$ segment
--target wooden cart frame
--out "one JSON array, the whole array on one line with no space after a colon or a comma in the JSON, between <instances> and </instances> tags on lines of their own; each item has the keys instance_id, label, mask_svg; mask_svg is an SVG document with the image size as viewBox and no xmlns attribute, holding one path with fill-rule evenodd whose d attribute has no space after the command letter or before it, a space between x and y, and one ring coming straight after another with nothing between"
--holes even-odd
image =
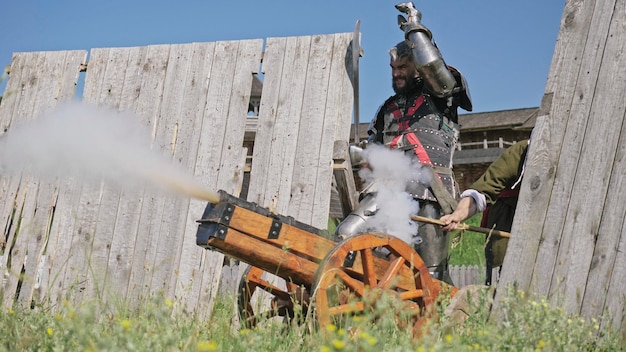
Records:
<instances>
[{"instance_id":1,"label":"wooden cart frame","mask_svg":"<svg viewBox=\"0 0 626 352\"><path fill-rule=\"evenodd\" d=\"M239 289L239 309L246 324L253 325L266 313L255 312L250 300L256 290L266 291L275 297L274 302L292 302L310 298L315 304L315 314L321 327L329 324L335 316L358 313L368 309L363 298L374 290L389 292L394 294L416 312L416 316L423 316L442 294L454 295L458 289L433 278L422 260L412 247L396 237L382 233L366 233L336 242L317 228L299 222L290 217L274 214L267 209L220 191L220 200L217 204L209 203L199 223L197 235L197 245L235 258L252 266L243 276ZM328 294L339 281L346 296L353 297L357 300L330 300ZM285 280L287 289L280 288L262 278L263 272L271 273ZM293 306L288 304L274 304L272 314L293 316Z\"/></svg>"}]
</instances>

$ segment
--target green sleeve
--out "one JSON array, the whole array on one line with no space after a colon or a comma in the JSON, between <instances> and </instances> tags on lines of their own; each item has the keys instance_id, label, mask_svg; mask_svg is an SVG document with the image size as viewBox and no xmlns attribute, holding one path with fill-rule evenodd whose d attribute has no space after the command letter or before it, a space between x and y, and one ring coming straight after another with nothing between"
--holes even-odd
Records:
<instances>
[{"instance_id":1,"label":"green sleeve","mask_svg":"<svg viewBox=\"0 0 626 352\"><path fill-rule=\"evenodd\" d=\"M528 144L528 139L517 143L510 147L491 164L485 172L478 180L474 182L470 188L477 190L485 195L488 204L493 204L500 193L505 189L512 186L520 176Z\"/></svg>"}]
</instances>

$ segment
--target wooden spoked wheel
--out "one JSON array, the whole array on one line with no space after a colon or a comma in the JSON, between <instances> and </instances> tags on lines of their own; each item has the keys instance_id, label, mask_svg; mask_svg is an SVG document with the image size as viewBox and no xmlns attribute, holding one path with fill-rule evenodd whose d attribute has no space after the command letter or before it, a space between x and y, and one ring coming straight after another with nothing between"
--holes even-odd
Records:
<instances>
[{"instance_id":1,"label":"wooden spoked wheel","mask_svg":"<svg viewBox=\"0 0 626 352\"><path fill-rule=\"evenodd\" d=\"M374 308L370 306L383 291L394 295L403 301L403 312L409 310L413 312L415 326L422 325L419 321L426 315L430 308L437 300L443 286L440 281L432 278L421 257L405 242L393 236L380 233L368 233L350 237L337 244L325 257L318 268L312 290L319 324L322 328L348 314L361 314ZM387 258L381 257L380 252L387 253Z\"/></svg>"},{"instance_id":2,"label":"wooden spoked wheel","mask_svg":"<svg viewBox=\"0 0 626 352\"><path fill-rule=\"evenodd\" d=\"M294 307L294 301L300 300L308 302L308 293L298 286L274 275L272 280L266 277L270 275L263 270L257 267L249 266L243 274L239 284L238 305L240 321L243 327L252 328L262 321L277 317L282 317L289 320L295 317Z\"/></svg>"}]
</instances>

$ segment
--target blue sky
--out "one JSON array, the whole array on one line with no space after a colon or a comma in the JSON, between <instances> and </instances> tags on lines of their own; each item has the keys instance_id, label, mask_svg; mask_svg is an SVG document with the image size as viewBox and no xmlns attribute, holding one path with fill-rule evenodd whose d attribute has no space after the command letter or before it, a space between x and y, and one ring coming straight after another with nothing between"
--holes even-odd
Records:
<instances>
[{"instance_id":1,"label":"blue sky","mask_svg":"<svg viewBox=\"0 0 626 352\"><path fill-rule=\"evenodd\" d=\"M402 1L378 0L319 0L315 1L256 0L221 1L209 0L109 0L105 1L45 0L9 0L4 3L0 34L0 66L10 65L12 52L82 49L216 41L352 32L357 20L361 21L363 56L360 62L360 121L368 122L380 104L392 94L390 75L388 49L404 37L398 28L396 4ZM536 0L514 1L490 0L423 0L413 2L423 15L422 23L430 29L447 63L456 67L465 75L469 85L475 112L495 111L539 106L543 94L564 7L566 0Z\"/></svg>"}]
</instances>

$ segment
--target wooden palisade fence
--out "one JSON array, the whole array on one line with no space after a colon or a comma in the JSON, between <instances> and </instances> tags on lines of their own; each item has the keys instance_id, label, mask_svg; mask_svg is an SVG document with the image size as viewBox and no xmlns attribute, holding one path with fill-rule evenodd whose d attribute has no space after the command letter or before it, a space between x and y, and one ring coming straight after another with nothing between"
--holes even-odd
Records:
<instances>
[{"instance_id":1,"label":"wooden palisade fence","mask_svg":"<svg viewBox=\"0 0 626 352\"><path fill-rule=\"evenodd\" d=\"M626 55L624 50L626 41L626 0L568 0L566 2L539 118L534 129L518 206L499 287L516 284L519 289L548 298L553 305L563 307L568 313L579 313L586 317L599 319L603 328L611 327L626 335L626 161ZM504 291L498 290L497 303Z\"/></svg>"},{"instance_id":2,"label":"wooden palisade fence","mask_svg":"<svg viewBox=\"0 0 626 352\"><path fill-rule=\"evenodd\" d=\"M210 191L222 190L237 196L241 187L247 151L243 146L246 118L253 76L262 67L264 83L247 200L320 228L326 228L333 168L333 146L335 141L348 141L353 101L349 62L352 33L266 39L264 52L263 39L139 47L91 49L88 64L86 51L14 53L4 98L0 105L0 137L20 122L35 119L61 102L73 98L80 71L87 66L82 102L134 113L153 133L152 147L178 164ZM210 310L220 279L223 255L202 249L195 244L195 231L207 202L153 191L133 196L105 182L95 185L72 179L44 182L23 175L19 177L0 176L0 237L8 239L0 254L0 272L8 274L2 289L4 306L45 302L57 305L67 300L72 304L97 297L105 299L113 294L132 303L145 297L161 293L185 303L188 310L204 317ZM37 290L34 280L41 265L43 269Z\"/></svg>"}]
</instances>

